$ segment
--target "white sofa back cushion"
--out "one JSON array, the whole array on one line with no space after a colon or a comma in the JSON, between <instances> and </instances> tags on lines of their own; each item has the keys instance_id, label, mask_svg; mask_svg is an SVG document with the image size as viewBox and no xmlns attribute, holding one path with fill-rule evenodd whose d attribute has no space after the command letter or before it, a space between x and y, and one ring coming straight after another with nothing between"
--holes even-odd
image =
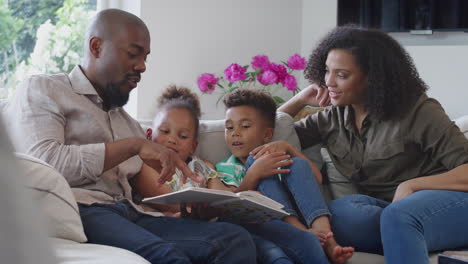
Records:
<instances>
[{"instance_id":1,"label":"white sofa back cushion","mask_svg":"<svg viewBox=\"0 0 468 264\"><path fill-rule=\"evenodd\" d=\"M468 139L468 116L463 116L454 120L455 124L459 127L462 133L464 133L465 137L467 137Z\"/></svg>"},{"instance_id":2,"label":"white sofa back cushion","mask_svg":"<svg viewBox=\"0 0 468 264\"><path fill-rule=\"evenodd\" d=\"M48 235L51 237L66 239L78 242L85 242L87 241L82 224L77 204L70 187L65 178L56 170L46 163L36 158L24 154L16 153L18 163L25 176L25 186L31 190L34 199L38 204L45 216L48 224Z\"/></svg>"},{"instance_id":3,"label":"white sofa back cushion","mask_svg":"<svg viewBox=\"0 0 468 264\"><path fill-rule=\"evenodd\" d=\"M225 143L224 136L225 120L201 120L200 122L198 142L199 142L195 155L210 161L214 164L224 159L230 155L229 149ZM300 150L300 143L294 128L292 117L284 113L278 112L277 115L273 141L278 140L286 141L290 144Z\"/></svg>"}]
</instances>

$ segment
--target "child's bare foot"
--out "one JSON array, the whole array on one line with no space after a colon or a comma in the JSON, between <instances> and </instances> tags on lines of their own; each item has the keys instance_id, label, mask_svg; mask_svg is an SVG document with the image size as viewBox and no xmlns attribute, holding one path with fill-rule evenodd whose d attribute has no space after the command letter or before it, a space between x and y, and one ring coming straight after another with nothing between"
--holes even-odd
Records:
<instances>
[{"instance_id":1,"label":"child's bare foot","mask_svg":"<svg viewBox=\"0 0 468 264\"><path fill-rule=\"evenodd\" d=\"M326 244L325 248L324 248L327 255L331 263L336 264L342 264L344 263L353 256L354 252L354 248L352 247L343 247L337 244L335 240L333 239L329 239Z\"/></svg>"}]
</instances>

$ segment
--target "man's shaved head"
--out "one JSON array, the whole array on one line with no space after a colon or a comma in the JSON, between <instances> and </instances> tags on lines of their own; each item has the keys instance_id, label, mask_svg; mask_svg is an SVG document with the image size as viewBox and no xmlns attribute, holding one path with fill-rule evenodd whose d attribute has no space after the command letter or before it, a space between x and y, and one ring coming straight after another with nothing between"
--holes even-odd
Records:
<instances>
[{"instance_id":1,"label":"man's shaved head","mask_svg":"<svg viewBox=\"0 0 468 264\"><path fill-rule=\"evenodd\" d=\"M149 36L149 31L144 22L138 17L133 14L127 12L119 9L108 9L98 12L90 23L87 29L85 37L85 57L87 54L86 49L87 51L89 47L89 42L92 37L97 37L103 40L112 40L121 35L122 34L126 34L128 27L132 27L135 29L140 29L146 31Z\"/></svg>"},{"instance_id":2,"label":"man's shaved head","mask_svg":"<svg viewBox=\"0 0 468 264\"><path fill-rule=\"evenodd\" d=\"M95 89L98 94L103 100L103 105L105 109L123 106L128 100L130 91L136 87L141 78L141 74L146 70L146 59L150 51L150 36L149 31L145 24L141 19L134 15L125 11L117 9L108 9L100 12L93 18L87 30L85 38L84 60L81 68Z\"/></svg>"}]
</instances>

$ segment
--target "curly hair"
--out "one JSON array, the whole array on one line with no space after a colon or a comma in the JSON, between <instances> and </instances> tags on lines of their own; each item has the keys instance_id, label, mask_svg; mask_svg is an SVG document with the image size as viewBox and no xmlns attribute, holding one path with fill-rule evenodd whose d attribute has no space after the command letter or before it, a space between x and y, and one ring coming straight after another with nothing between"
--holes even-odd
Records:
<instances>
[{"instance_id":1,"label":"curly hair","mask_svg":"<svg viewBox=\"0 0 468 264\"><path fill-rule=\"evenodd\" d=\"M357 64L367 77L368 83L364 105L370 117L380 120L386 120L400 117L421 95L426 93L428 87L420 77L411 57L397 41L382 31L361 28L355 25L347 25L341 27L337 27L327 34L313 51L309 58L304 74L306 79L321 86L326 87L324 78L326 70L325 64L329 52L334 49L343 49L353 55Z\"/></svg>"},{"instance_id":2,"label":"curly hair","mask_svg":"<svg viewBox=\"0 0 468 264\"><path fill-rule=\"evenodd\" d=\"M273 98L266 92L262 90L253 88L242 88L234 91L228 94L223 98L223 102L227 110L228 109L233 107L242 106L249 106L254 108L260 112L262 117L269 127L274 128L275 124L276 114L276 104Z\"/></svg>"},{"instance_id":3,"label":"curly hair","mask_svg":"<svg viewBox=\"0 0 468 264\"><path fill-rule=\"evenodd\" d=\"M167 111L174 108L180 108L188 110L192 116L195 126L196 135L198 135L199 121L201 115L201 111L199 99L197 94L193 93L189 88L182 86L178 86L174 84L170 84L166 89L160 96L157 101L159 110L163 110Z\"/></svg>"}]
</instances>

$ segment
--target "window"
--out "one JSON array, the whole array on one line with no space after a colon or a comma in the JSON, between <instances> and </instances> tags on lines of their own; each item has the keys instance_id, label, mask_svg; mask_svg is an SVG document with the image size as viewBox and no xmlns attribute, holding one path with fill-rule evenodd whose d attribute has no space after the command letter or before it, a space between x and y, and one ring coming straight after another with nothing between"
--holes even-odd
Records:
<instances>
[{"instance_id":1,"label":"window","mask_svg":"<svg viewBox=\"0 0 468 264\"><path fill-rule=\"evenodd\" d=\"M34 74L69 72L81 60L84 39L84 35L89 18L96 13L97 0L0 0L0 99L7 98L19 84L23 80L29 75Z\"/></svg>"}]
</instances>

